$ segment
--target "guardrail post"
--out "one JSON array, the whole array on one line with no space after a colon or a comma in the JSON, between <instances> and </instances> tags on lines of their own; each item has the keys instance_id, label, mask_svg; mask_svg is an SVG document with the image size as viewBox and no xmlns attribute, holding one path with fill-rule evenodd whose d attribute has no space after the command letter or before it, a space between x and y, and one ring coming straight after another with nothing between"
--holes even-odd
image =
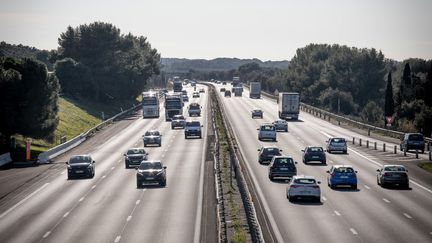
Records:
<instances>
[{"instance_id":1,"label":"guardrail post","mask_svg":"<svg viewBox=\"0 0 432 243\"><path fill-rule=\"evenodd\" d=\"M352 143L354 146L355 142L355 137L353 137Z\"/></svg>"},{"instance_id":2,"label":"guardrail post","mask_svg":"<svg viewBox=\"0 0 432 243\"><path fill-rule=\"evenodd\" d=\"M359 146L362 146L362 139L360 137L359 142Z\"/></svg>"},{"instance_id":3,"label":"guardrail post","mask_svg":"<svg viewBox=\"0 0 432 243\"><path fill-rule=\"evenodd\" d=\"M430 143L427 143L427 150L430 151L431 151L430 148Z\"/></svg>"},{"instance_id":4,"label":"guardrail post","mask_svg":"<svg viewBox=\"0 0 432 243\"><path fill-rule=\"evenodd\" d=\"M367 140L366 143L366 147L369 148L369 140Z\"/></svg>"},{"instance_id":5,"label":"guardrail post","mask_svg":"<svg viewBox=\"0 0 432 243\"><path fill-rule=\"evenodd\" d=\"M394 154L397 154L397 146L395 144L394 149Z\"/></svg>"},{"instance_id":6,"label":"guardrail post","mask_svg":"<svg viewBox=\"0 0 432 243\"><path fill-rule=\"evenodd\" d=\"M429 151L429 160L432 161L432 151Z\"/></svg>"},{"instance_id":7,"label":"guardrail post","mask_svg":"<svg viewBox=\"0 0 432 243\"><path fill-rule=\"evenodd\" d=\"M368 136L370 136L370 128L368 128Z\"/></svg>"},{"instance_id":8,"label":"guardrail post","mask_svg":"<svg viewBox=\"0 0 432 243\"><path fill-rule=\"evenodd\" d=\"M377 150L377 142L374 142L374 150Z\"/></svg>"},{"instance_id":9,"label":"guardrail post","mask_svg":"<svg viewBox=\"0 0 432 243\"><path fill-rule=\"evenodd\" d=\"M338 125L340 125L340 120L338 120Z\"/></svg>"},{"instance_id":10,"label":"guardrail post","mask_svg":"<svg viewBox=\"0 0 432 243\"><path fill-rule=\"evenodd\" d=\"M420 158L418 156L418 150L416 148L415 152L416 150L416 159Z\"/></svg>"},{"instance_id":11,"label":"guardrail post","mask_svg":"<svg viewBox=\"0 0 432 243\"><path fill-rule=\"evenodd\" d=\"M383 152L386 152L386 144L384 142L383 147Z\"/></svg>"}]
</instances>

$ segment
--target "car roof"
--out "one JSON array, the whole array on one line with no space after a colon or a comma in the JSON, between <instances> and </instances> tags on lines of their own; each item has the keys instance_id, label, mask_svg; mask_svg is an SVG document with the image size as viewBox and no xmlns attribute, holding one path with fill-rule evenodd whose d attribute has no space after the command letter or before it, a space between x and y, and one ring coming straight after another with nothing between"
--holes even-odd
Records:
<instances>
[{"instance_id":1,"label":"car roof","mask_svg":"<svg viewBox=\"0 0 432 243\"><path fill-rule=\"evenodd\" d=\"M401 167L405 168L405 166L404 165L394 164L387 164L382 166L385 168L386 167Z\"/></svg>"},{"instance_id":2,"label":"car roof","mask_svg":"<svg viewBox=\"0 0 432 243\"><path fill-rule=\"evenodd\" d=\"M270 123L264 123L259 126L274 126L274 124Z\"/></svg>"},{"instance_id":3,"label":"car roof","mask_svg":"<svg viewBox=\"0 0 432 243\"><path fill-rule=\"evenodd\" d=\"M293 157L291 156L283 155L280 155L272 157L275 159L280 158L288 158L293 159Z\"/></svg>"},{"instance_id":4,"label":"car roof","mask_svg":"<svg viewBox=\"0 0 432 243\"><path fill-rule=\"evenodd\" d=\"M317 179L313 176L305 175L296 175L291 178L296 179L303 179L301 178L308 179L312 179L316 180Z\"/></svg>"},{"instance_id":5,"label":"car roof","mask_svg":"<svg viewBox=\"0 0 432 243\"><path fill-rule=\"evenodd\" d=\"M263 149L274 148L275 148L279 149L280 148L274 145L268 145L266 146L262 146Z\"/></svg>"},{"instance_id":6,"label":"car roof","mask_svg":"<svg viewBox=\"0 0 432 243\"><path fill-rule=\"evenodd\" d=\"M161 160L145 160L140 162L142 163L140 164L145 163L158 163L156 162L162 163Z\"/></svg>"},{"instance_id":7,"label":"car roof","mask_svg":"<svg viewBox=\"0 0 432 243\"><path fill-rule=\"evenodd\" d=\"M333 165L334 168L353 168L353 166L349 165Z\"/></svg>"},{"instance_id":8,"label":"car roof","mask_svg":"<svg viewBox=\"0 0 432 243\"><path fill-rule=\"evenodd\" d=\"M91 157L90 154L77 154L79 155L75 155L71 156L71 158L78 157Z\"/></svg>"},{"instance_id":9,"label":"car roof","mask_svg":"<svg viewBox=\"0 0 432 243\"><path fill-rule=\"evenodd\" d=\"M134 148L130 148L127 150L142 150L145 148L137 147L132 147Z\"/></svg>"}]
</instances>

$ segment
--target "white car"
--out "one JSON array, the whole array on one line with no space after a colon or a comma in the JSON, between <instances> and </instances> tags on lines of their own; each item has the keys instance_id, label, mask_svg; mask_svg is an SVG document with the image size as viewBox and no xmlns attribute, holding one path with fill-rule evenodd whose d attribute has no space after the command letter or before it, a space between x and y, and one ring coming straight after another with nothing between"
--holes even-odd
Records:
<instances>
[{"instance_id":1,"label":"white car","mask_svg":"<svg viewBox=\"0 0 432 243\"><path fill-rule=\"evenodd\" d=\"M282 131L288 132L288 124L286 120L279 119L279 120L274 121L273 124L274 124L277 131L283 130Z\"/></svg>"},{"instance_id":2,"label":"white car","mask_svg":"<svg viewBox=\"0 0 432 243\"><path fill-rule=\"evenodd\" d=\"M286 194L287 199L292 202L296 199L310 199L320 203L321 199L321 193L319 185L321 181L317 181L313 176L298 175L293 177L290 181L287 187Z\"/></svg>"},{"instance_id":3,"label":"white car","mask_svg":"<svg viewBox=\"0 0 432 243\"><path fill-rule=\"evenodd\" d=\"M271 140L276 141L276 129L274 125L269 123L267 124L268 123L260 125L260 127L256 130L260 131L258 133L258 140L262 140L267 139Z\"/></svg>"}]
</instances>

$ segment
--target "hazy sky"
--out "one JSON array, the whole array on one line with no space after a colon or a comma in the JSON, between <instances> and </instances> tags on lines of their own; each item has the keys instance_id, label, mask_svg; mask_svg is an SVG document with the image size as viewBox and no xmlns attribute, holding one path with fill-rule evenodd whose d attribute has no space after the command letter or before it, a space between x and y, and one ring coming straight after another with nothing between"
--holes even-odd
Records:
<instances>
[{"instance_id":1,"label":"hazy sky","mask_svg":"<svg viewBox=\"0 0 432 243\"><path fill-rule=\"evenodd\" d=\"M97 21L109 22L121 29L122 33L129 33L146 36L152 45L165 57L203 58L208 59L219 57L257 58L264 60L290 60L295 54L296 49L311 43L344 44L349 46L375 48L383 51L386 57L401 60L411 57L432 59L432 0L241 0L124 0L120 1L106 0L0 0L0 39L9 43L28 45L43 49L54 49L58 46L57 39L68 25L76 26Z\"/></svg>"}]
</instances>

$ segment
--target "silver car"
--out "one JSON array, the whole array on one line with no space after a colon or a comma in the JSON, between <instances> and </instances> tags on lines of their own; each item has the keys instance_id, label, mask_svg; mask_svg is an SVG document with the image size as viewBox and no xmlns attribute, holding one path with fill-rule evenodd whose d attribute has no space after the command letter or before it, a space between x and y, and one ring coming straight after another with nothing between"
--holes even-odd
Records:
<instances>
[{"instance_id":1,"label":"silver car","mask_svg":"<svg viewBox=\"0 0 432 243\"><path fill-rule=\"evenodd\" d=\"M258 133L258 140L263 140L267 139L271 140L276 141L276 129L274 125L272 124L263 124L256 130L260 131Z\"/></svg>"},{"instance_id":2,"label":"silver car","mask_svg":"<svg viewBox=\"0 0 432 243\"><path fill-rule=\"evenodd\" d=\"M296 199L310 199L320 203L321 196L320 185L319 187L320 181L316 180L313 176L297 175L299 176L293 176L288 185L286 191L286 196L288 200L292 202Z\"/></svg>"},{"instance_id":3,"label":"silver car","mask_svg":"<svg viewBox=\"0 0 432 243\"><path fill-rule=\"evenodd\" d=\"M325 142L327 142L327 144L326 148L328 153L332 153L334 151L339 151L345 154L347 153L347 143L345 139L343 138L331 138Z\"/></svg>"},{"instance_id":4,"label":"silver car","mask_svg":"<svg viewBox=\"0 0 432 243\"><path fill-rule=\"evenodd\" d=\"M273 124L274 124L277 131L283 131L288 132L288 124L286 120L279 119L279 120L274 121Z\"/></svg>"},{"instance_id":5,"label":"silver car","mask_svg":"<svg viewBox=\"0 0 432 243\"><path fill-rule=\"evenodd\" d=\"M161 136L162 136L160 132L155 130L148 130L143 137L143 139L144 147L145 147L150 144L155 144L159 146L160 148L161 144Z\"/></svg>"}]
</instances>

